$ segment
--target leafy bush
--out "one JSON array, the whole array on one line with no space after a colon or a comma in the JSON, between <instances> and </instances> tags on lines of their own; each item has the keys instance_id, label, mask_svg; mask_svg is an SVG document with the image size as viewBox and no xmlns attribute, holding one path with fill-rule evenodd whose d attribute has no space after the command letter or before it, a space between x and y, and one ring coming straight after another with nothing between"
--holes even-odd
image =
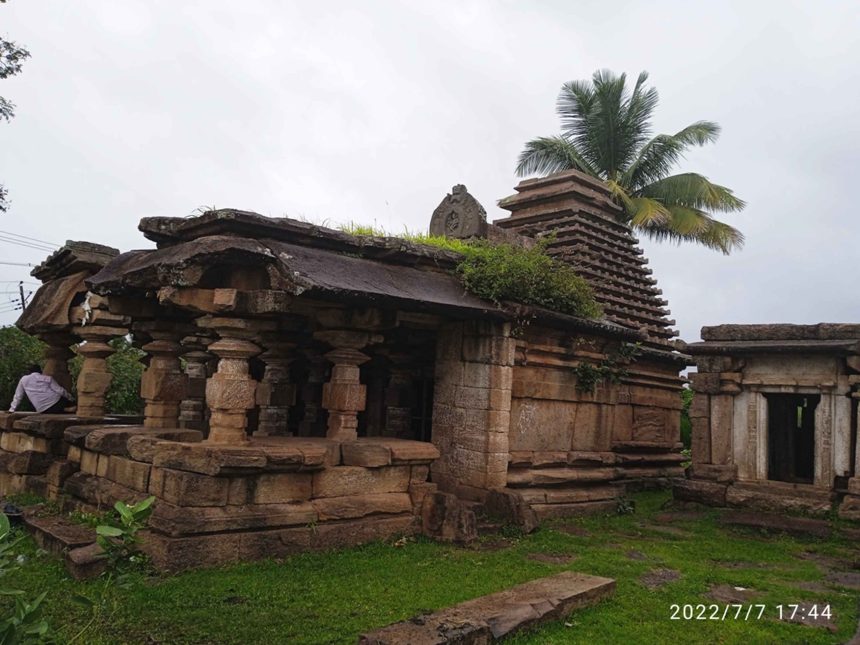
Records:
<instances>
[{"instance_id":1,"label":"leafy bush","mask_svg":"<svg viewBox=\"0 0 860 645\"><path fill-rule=\"evenodd\" d=\"M42 362L44 344L38 339L27 334L14 326L0 327L0 409L7 410L10 404L19 380L25 373L29 365ZM33 410L29 405L29 401L22 401L21 410Z\"/></svg>"},{"instance_id":2,"label":"leafy bush","mask_svg":"<svg viewBox=\"0 0 860 645\"><path fill-rule=\"evenodd\" d=\"M41 605L48 592L44 591L32 601L26 600L24 591L7 588L0 584L0 596L14 597L14 608L0 620L0 644L29 644L42 643L51 641L49 624L41 617ZM7 516L0 512L0 579L19 567L21 561L14 551L24 537L13 538L13 533Z\"/></svg>"},{"instance_id":3,"label":"leafy bush","mask_svg":"<svg viewBox=\"0 0 860 645\"><path fill-rule=\"evenodd\" d=\"M546 253L546 240L529 249L507 244L493 244L485 240L464 240L406 231L399 238L415 243L427 245L461 254L464 258L455 269L468 292L498 304L507 301L539 306L558 312L586 318L597 318L603 313L595 300L590 286L567 263L554 259ZM383 228L350 222L339 226L339 230L354 235L389 236Z\"/></svg>"},{"instance_id":4,"label":"leafy bush","mask_svg":"<svg viewBox=\"0 0 860 645\"><path fill-rule=\"evenodd\" d=\"M114 506L117 521L96 526L97 542L105 552L113 569L116 569L125 564L137 565L141 563L145 558L138 553L138 532L146 526L147 519L152 512L152 505L156 498L151 496L133 505L129 505L119 500Z\"/></svg>"},{"instance_id":5,"label":"leafy bush","mask_svg":"<svg viewBox=\"0 0 860 645\"><path fill-rule=\"evenodd\" d=\"M505 244L495 245L484 242L475 242L469 246L464 260L456 267L466 289L477 296L499 303L506 300L544 307L557 312L589 318L596 318L602 313L587 282L576 273L572 267L549 256L541 245L529 249Z\"/></svg>"},{"instance_id":6,"label":"leafy bush","mask_svg":"<svg viewBox=\"0 0 860 645\"><path fill-rule=\"evenodd\" d=\"M144 403L140 396L140 382L144 367L139 360L146 354L133 346L127 337L120 337L109 342L116 352L107 359L108 368L112 375L112 382L106 396L107 411L112 414L142 414ZM25 373L28 366L35 363L42 364L45 343L13 326L0 327L0 410L8 409L18 382ZM73 382L73 391L83 362L83 357L77 354L70 362L69 367ZM18 409L22 411L32 409L25 397Z\"/></svg>"}]
</instances>

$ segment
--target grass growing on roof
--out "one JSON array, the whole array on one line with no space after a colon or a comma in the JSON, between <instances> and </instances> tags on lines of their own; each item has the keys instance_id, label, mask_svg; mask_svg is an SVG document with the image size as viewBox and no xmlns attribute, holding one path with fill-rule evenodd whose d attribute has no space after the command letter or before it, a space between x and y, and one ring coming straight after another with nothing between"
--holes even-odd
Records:
<instances>
[{"instance_id":1,"label":"grass growing on roof","mask_svg":"<svg viewBox=\"0 0 860 645\"><path fill-rule=\"evenodd\" d=\"M617 593L608 600L509 641L518 644L570 643L703 644L834 644L849 641L857 625L859 591L828 583L821 561L856 561L859 547L849 540L783 537L726 528L717 522L721 511L709 509L672 523L673 534L659 518L669 494L659 492L635 495L637 513L560 521L525 537L488 537L472 548L439 545L420 538L401 545L378 543L333 552L296 555L281 562L270 561L191 572L168 578L138 578L126 589L114 588L117 612L98 621L84 639L88 644L129 643L355 643L358 633L567 569L617 579ZM25 564L3 582L27 591L30 598L47 589L46 618L59 631L60 643L79 631L89 615L71 599L75 593L91 594L100 583L72 581L57 558L39 554L30 540ZM758 594L751 602L768 605L762 620L670 621L671 604L710 604L709 589L716 584L748 588ZM801 602L830 603L838 631L777 621L775 605ZM655 569L675 569L681 577L649 590L640 578ZM534 561L535 554L566 555L573 559L565 565ZM0 597L0 615L12 599Z\"/></svg>"},{"instance_id":2,"label":"grass growing on roof","mask_svg":"<svg viewBox=\"0 0 860 645\"><path fill-rule=\"evenodd\" d=\"M528 249L508 244L493 244L485 240L463 240L406 231L400 238L414 243L427 245L461 254L463 258L456 268L456 272L468 292L498 304L507 301L544 307L557 312L587 318L597 318L603 313L594 297L591 287L567 263L554 259L546 253L545 242ZM351 223L339 226L341 231L356 235L388 236L382 228Z\"/></svg>"}]
</instances>

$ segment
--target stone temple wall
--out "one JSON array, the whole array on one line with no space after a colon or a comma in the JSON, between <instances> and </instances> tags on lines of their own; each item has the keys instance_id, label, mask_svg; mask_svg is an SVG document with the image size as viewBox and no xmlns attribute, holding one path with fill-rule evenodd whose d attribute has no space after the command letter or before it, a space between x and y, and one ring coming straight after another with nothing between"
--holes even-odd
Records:
<instances>
[{"instance_id":1,"label":"stone temple wall","mask_svg":"<svg viewBox=\"0 0 860 645\"><path fill-rule=\"evenodd\" d=\"M594 384L593 389L579 381L577 368L583 364L596 368L617 353L623 342L592 334L567 335L554 330L529 327L518 341L512 387L510 445L510 463L505 484L521 494L541 518L614 509L618 497L629 489L649 485L668 485L669 478L681 475L678 432L681 402L677 394L679 383L675 366L650 363L641 357L615 367L613 376Z\"/></svg>"}]
</instances>

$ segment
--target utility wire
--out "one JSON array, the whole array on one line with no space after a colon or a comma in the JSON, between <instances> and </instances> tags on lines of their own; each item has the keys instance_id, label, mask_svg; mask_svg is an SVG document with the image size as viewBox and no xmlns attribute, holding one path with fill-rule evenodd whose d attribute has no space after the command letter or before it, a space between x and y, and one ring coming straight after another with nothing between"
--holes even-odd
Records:
<instances>
[{"instance_id":1,"label":"utility wire","mask_svg":"<svg viewBox=\"0 0 860 645\"><path fill-rule=\"evenodd\" d=\"M48 241L30 237L22 235L7 231L0 230L0 234L2 234L13 237L40 243L55 248L59 248L60 245Z\"/></svg>"},{"instance_id":2,"label":"utility wire","mask_svg":"<svg viewBox=\"0 0 860 645\"><path fill-rule=\"evenodd\" d=\"M27 248L31 248L37 250L52 252L56 250L56 248L38 243L24 241L0 235L0 241L4 241L8 243Z\"/></svg>"},{"instance_id":3,"label":"utility wire","mask_svg":"<svg viewBox=\"0 0 860 645\"><path fill-rule=\"evenodd\" d=\"M34 267L39 266L36 264L28 263L10 262L0 261L0 265L16 266L27 267Z\"/></svg>"}]
</instances>

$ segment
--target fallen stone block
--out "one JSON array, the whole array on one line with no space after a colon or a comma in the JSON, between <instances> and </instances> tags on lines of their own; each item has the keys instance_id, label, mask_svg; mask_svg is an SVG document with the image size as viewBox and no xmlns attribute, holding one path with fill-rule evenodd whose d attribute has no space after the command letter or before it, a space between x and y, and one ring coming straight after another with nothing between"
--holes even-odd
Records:
<instances>
[{"instance_id":1,"label":"fallen stone block","mask_svg":"<svg viewBox=\"0 0 860 645\"><path fill-rule=\"evenodd\" d=\"M91 544L96 540L95 530L90 527L74 523L62 517L56 516L49 516L41 517L31 514L26 514L23 521L32 534L37 544L46 551L53 554L62 555L71 550Z\"/></svg>"},{"instance_id":2,"label":"fallen stone block","mask_svg":"<svg viewBox=\"0 0 860 645\"><path fill-rule=\"evenodd\" d=\"M488 515L499 518L517 526L527 533L534 531L538 526L538 518L531 506L518 491L507 489L489 491L484 506Z\"/></svg>"},{"instance_id":3,"label":"fallen stone block","mask_svg":"<svg viewBox=\"0 0 860 645\"><path fill-rule=\"evenodd\" d=\"M563 573L518 585L504 591L474 599L446 609L398 623L359 636L359 645L399 645L404 643L434 645L483 645L545 622L562 619L576 609L595 604L615 593L615 580L572 572Z\"/></svg>"},{"instance_id":4,"label":"fallen stone block","mask_svg":"<svg viewBox=\"0 0 860 645\"><path fill-rule=\"evenodd\" d=\"M724 513L719 520L719 524L747 527L773 532L786 533L803 536L811 535L823 539L829 538L833 531L832 525L829 521L809 518L796 517L758 512L729 511Z\"/></svg>"},{"instance_id":5,"label":"fallen stone block","mask_svg":"<svg viewBox=\"0 0 860 645\"><path fill-rule=\"evenodd\" d=\"M107 556L101 546L96 543L93 543L88 545L79 547L69 551L65 559L65 566L70 575L77 580L82 580L91 579L99 576L106 570L108 562Z\"/></svg>"},{"instance_id":6,"label":"fallen stone block","mask_svg":"<svg viewBox=\"0 0 860 645\"><path fill-rule=\"evenodd\" d=\"M471 507L452 494L440 492L436 492L424 498L422 509L422 530L425 535L442 541L466 544L474 541L477 537L477 518Z\"/></svg>"}]
</instances>

